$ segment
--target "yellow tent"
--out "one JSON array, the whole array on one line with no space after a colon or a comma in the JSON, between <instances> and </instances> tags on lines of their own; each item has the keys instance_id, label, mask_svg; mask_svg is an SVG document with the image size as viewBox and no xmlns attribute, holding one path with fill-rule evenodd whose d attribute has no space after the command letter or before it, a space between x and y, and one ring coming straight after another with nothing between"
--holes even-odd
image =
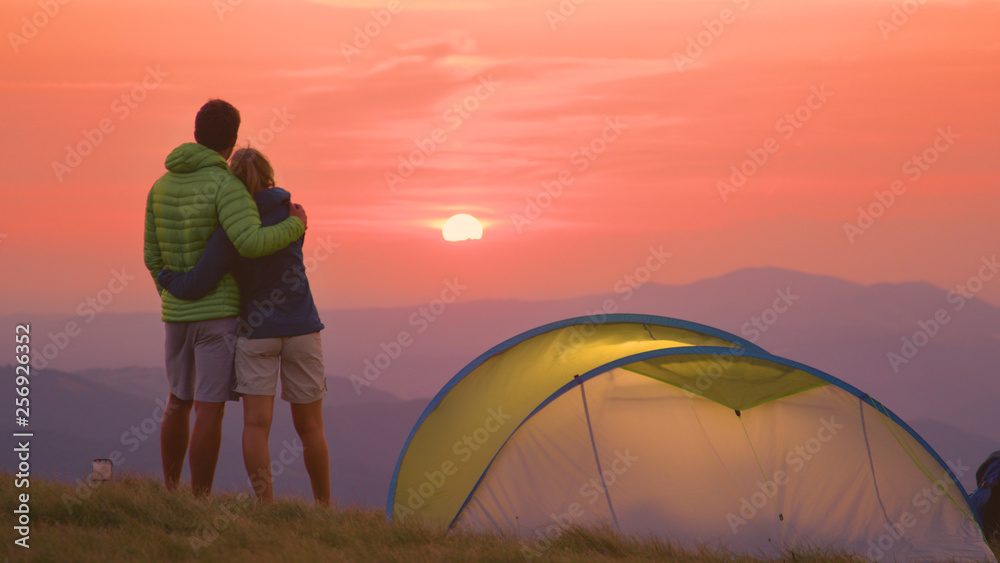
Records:
<instances>
[{"instance_id":1,"label":"yellow tent","mask_svg":"<svg viewBox=\"0 0 1000 563\"><path fill-rule=\"evenodd\" d=\"M951 469L911 428L871 397L826 373L771 355L746 340L703 325L655 316L608 315L571 319L538 328L501 343L469 364L433 399L413 429L396 465L387 506L388 518L416 517L446 529L508 530L522 536L527 556L541 553L557 535L575 525L609 524L622 533L658 537L689 547L706 545L744 552L774 554L814 547L844 550L875 560L928 560L946 558L994 562L965 493Z\"/></svg>"}]
</instances>

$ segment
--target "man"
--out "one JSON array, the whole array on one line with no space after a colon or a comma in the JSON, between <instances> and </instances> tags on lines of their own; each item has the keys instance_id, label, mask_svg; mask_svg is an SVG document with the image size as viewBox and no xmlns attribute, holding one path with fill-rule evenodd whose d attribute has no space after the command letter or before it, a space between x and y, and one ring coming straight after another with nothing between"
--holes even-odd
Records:
<instances>
[{"instance_id":1,"label":"man","mask_svg":"<svg viewBox=\"0 0 1000 563\"><path fill-rule=\"evenodd\" d=\"M302 207L290 204L290 217L275 225L262 228L256 204L241 182L231 174L226 163L236 144L241 115L233 105L216 98L203 105L195 118L195 143L180 144L166 159L167 171L152 187L147 198L144 243L145 263L155 281L160 270L187 271L196 264L218 224L222 226L240 254L248 258L270 255L303 236L307 218ZM165 486L171 491L178 486L189 443L188 425L193 406L196 419L190 433L190 464L192 489L195 495L207 495L211 490L220 447L225 401L235 400L233 368L234 347L240 303L237 285L232 275L227 273L207 295L195 301L179 300L156 283L162 302L162 313L166 334L166 369L171 394L161 423L161 452Z\"/></svg>"}]
</instances>

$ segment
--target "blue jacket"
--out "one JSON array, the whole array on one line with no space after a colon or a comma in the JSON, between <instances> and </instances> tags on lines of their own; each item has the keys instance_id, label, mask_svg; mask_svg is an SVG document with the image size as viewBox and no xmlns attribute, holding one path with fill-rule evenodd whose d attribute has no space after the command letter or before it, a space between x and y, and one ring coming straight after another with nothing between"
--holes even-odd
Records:
<instances>
[{"instance_id":1,"label":"blue jacket","mask_svg":"<svg viewBox=\"0 0 1000 563\"><path fill-rule=\"evenodd\" d=\"M231 271L238 285L240 297L240 313L239 334L248 338L270 338L296 336L316 332L325 328L321 322L311 294L303 262L304 235L273 255L259 258L241 257L223 229L219 228L215 232L197 263L188 273L161 271L158 276L159 284L180 299L197 300L210 291L227 272ZM270 226L281 222L289 216L287 204L290 199L290 193L280 188L270 188L257 193L254 197L260 214L262 226Z\"/></svg>"}]
</instances>

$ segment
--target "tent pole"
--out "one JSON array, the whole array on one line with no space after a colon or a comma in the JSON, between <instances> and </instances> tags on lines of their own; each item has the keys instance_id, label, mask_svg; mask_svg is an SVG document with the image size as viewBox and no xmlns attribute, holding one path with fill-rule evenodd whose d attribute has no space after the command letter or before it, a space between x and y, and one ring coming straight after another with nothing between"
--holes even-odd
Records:
<instances>
[{"instance_id":1,"label":"tent pole","mask_svg":"<svg viewBox=\"0 0 1000 563\"><path fill-rule=\"evenodd\" d=\"M739 420L744 433L746 437L752 453L757 464L765 485L769 483L751 440L748 432L742 419L741 411L735 408L735 413ZM791 536L788 526L784 519L783 515L777 505L776 500L769 487L765 487L781 522L786 533L786 537L793 551L793 557L795 546L794 541Z\"/></svg>"},{"instance_id":2,"label":"tent pole","mask_svg":"<svg viewBox=\"0 0 1000 563\"><path fill-rule=\"evenodd\" d=\"M588 429L596 464L609 508L612 517L617 531L621 534L621 529L611 500L610 495L596 447L596 442L594 436L585 392L583 383L579 381L579 386ZM573 377L578 380L579 374Z\"/></svg>"}]
</instances>

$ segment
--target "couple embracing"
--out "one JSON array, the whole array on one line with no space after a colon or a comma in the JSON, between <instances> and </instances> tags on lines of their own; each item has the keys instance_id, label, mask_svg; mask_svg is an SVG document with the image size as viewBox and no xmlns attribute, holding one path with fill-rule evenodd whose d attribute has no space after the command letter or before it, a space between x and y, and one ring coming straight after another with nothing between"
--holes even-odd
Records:
<instances>
[{"instance_id":1,"label":"couple embracing","mask_svg":"<svg viewBox=\"0 0 1000 563\"><path fill-rule=\"evenodd\" d=\"M172 491L179 484L185 457L190 449L191 487L196 496L211 492L221 439L225 402L242 398L244 417L242 444L244 463L254 492L262 502L274 500L268 439L279 378L282 398L290 403L294 425L303 445L303 456L317 505L330 505L329 455L322 420L322 400L326 392L320 336L323 327L313 301L303 265L302 247L307 221L304 209L292 203L289 192L275 186L273 169L265 156L251 147L234 151L241 119L237 108L218 98L203 105L195 118L195 143L183 143L167 156L165 174L151 187L146 204L144 247L145 261L161 298L166 337L166 368L170 394L161 425L161 452L165 486ZM191 410L196 415L189 433Z\"/></svg>"}]
</instances>

